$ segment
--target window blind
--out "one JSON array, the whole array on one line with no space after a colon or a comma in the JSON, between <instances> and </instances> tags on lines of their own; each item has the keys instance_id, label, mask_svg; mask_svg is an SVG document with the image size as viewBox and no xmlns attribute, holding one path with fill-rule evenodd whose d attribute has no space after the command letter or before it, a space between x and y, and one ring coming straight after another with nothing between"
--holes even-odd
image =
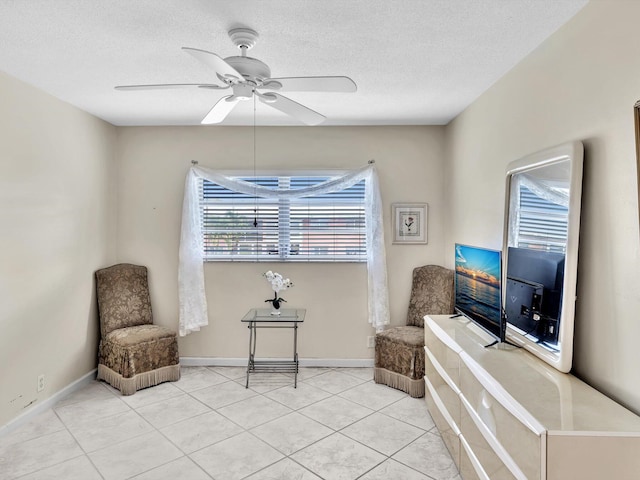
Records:
<instances>
[{"instance_id":1,"label":"window blind","mask_svg":"<svg viewBox=\"0 0 640 480\"><path fill-rule=\"evenodd\" d=\"M518 233L518 247L525 248L535 248L553 252L564 253L567 242L568 214L567 207L553 203L536 195L525 186L520 186L520 215Z\"/></svg>"},{"instance_id":2,"label":"window blind","mask_svg":"<svg viewBox=\"0 0 640 480\"><path fill-rule=\"evenodd\" d=\"M315 196L295 199L265 199L253 195L235 192L203 179L200 186L200 196L205 260L214 261L349 261L353 262L366 261L365 209L364 202L365 185L364 180L342 191ZM329 177L307 176L263 176L259 177L236 177L254 184L274 189L296 189L309 187L326 181Z\"/></svg>"}]
</instances>

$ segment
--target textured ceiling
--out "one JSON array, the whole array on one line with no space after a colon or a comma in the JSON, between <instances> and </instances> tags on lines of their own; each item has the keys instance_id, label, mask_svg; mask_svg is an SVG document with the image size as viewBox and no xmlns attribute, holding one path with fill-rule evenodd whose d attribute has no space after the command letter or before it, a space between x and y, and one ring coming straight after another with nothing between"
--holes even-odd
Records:
<instances>
[{"instance_id":1,"label":"textured ceiling","mask_svg":"<svg viewBox=\"0 0 640 480\"><path fill-rule=\"evenodd\" d=\"M587 0L161 0L1 0L0 5L0 70L5 72L116 125L197 125L217 100L227 93L202 89L125 92L114 91L114 85L168 83L212 83L216 80L205 66L179 49L186 46L209 50L224 58L238 53L227 34L228 29L243 26L259 31L260 39L249 55L269 64L273 77L300 76L347 75L358 84L358 93L287 93L287 96L327 116L326 125L375 125L446 124L585 5ZM300 125L283 114L257 101L256 119L257 125ZM223 125L251 125L253 121L253 102L241 102Z\"/></svg>"}]
</instances>

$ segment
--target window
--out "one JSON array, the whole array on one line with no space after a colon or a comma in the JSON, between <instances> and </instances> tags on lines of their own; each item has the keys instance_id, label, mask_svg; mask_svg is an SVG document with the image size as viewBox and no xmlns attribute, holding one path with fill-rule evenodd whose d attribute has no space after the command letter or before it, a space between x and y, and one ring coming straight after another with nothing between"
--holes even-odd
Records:
<instances>
[{"instance_id":1,"label":"window","mask_svg":"<svg viewBox=\"0 0 640 480\"><path fill-rule=\"evenodd\" d=\"M564 253L567 243L568 211L567 207L553 203L537 195L523 185L520 185L520 214L517 246L523 248L535 248L553 252Z\"/></svg>"},{"instance_id":2,"label":"window","mask_svg":"<svg viewBox=\"0 0 640 480\"><path fill-rule=\"evenodd\" d=\"M366 262L366 241L364 196L365 188L364 180L346 190L315 196L296 199L267 199L247 194L235 192L207 180L201 180L200 195L205 260L214 261L337 261ZM329 177L309 176L262 176L258 177L235 177L249 182L274 189L296 189L309 187L326 181Z\"/></svg>"}]
</instances>

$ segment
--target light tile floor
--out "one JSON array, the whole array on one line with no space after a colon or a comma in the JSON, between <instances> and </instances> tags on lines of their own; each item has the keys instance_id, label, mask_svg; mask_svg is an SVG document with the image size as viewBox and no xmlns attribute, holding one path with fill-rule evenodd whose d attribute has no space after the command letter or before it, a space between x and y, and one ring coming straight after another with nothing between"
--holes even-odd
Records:
<instances>
[{"instance_id":1,"label":"light tile floor","mask_svg":"<svg viewBox=\"0 0 640 480\"><path fill-rule=\"evenodd\" d=\"M239 479L262 480L380 480L460 480L457 470L430 417L423 399L414 399L401 392L373 382L371 368L302 368L298 377L298 388L294 390L292 376L284 374L252 374L249 390L244 387L245 369L240 367L183 367L181 381L161 384L125 398L103 382L93 382L70 395L26 425L0 438L0 479L45 480L177 480L230 480Z\"/></svg>"}]
</instances>

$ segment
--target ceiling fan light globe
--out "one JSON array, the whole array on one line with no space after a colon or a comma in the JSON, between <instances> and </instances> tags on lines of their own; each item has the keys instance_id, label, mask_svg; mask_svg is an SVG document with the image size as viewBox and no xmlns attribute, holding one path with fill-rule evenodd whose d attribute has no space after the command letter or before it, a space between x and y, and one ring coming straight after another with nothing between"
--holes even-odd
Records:
<instances>
[{"instance_id":1,"label":"ceiling fan light globe","mask_svg":"<svg viewBox=\"0 0 640 480\"><path fill-rule=\"evenodd\" d=\"M253 96L253 88L251 84L245 83L241 83L233 85L233 97L239 100L250 100Z\"/></svg>"}]
</instances>

